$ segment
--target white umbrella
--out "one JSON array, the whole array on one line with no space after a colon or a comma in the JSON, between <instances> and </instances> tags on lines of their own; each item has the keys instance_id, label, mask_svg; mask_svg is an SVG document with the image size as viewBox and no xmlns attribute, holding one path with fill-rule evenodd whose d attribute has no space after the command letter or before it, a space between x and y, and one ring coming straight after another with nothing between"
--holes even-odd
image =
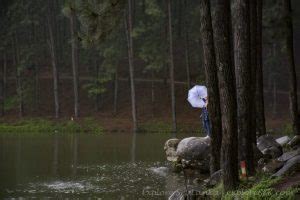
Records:
<instances>
[{"instance_id":1,"label":"white umbrella","mask_svg":"<svg viewBox=\"0 0 300 200\"><path fill-rule=\"evenodd\" d=\"M195 86L189 90L188 94L188 98L187 99L192 106L193 107L197 108L201 108L205 107L205 103L202 99L207 97L207 90L206 86L197 85Z\"/></svg>"}]
</instances>

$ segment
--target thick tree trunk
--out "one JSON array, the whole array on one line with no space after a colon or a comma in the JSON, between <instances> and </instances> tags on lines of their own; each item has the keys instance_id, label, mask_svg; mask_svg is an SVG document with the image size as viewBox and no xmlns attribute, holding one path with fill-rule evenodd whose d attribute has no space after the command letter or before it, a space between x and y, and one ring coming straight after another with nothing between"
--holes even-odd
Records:
<instances>
[{"instance_id":1,"label":"thick tree trunk","mask_svg":"<svg viewBox=\"0 0 300 200\"><path fill-rule=\"evenodd\" d=\"M53 92L54 96L55 114L55 118L59 118L60 113L59 94L59 85L58 87L59 81L59 77L58 73L57 64L56 49L53 31L53 12L52 10L53 8L51 4L51 0L49 0L48 3L48 23L49 39L48 43L50 51L51 57L52 70L53 78Z\"/></svg>"},{"instance_id":2,"label":"thick tree trunk","mask_svg":"<svg viewBox=\"0 0 300 200\"><path fill-rule=\"evenodd\" d=\"M188 23L188 15L187 0L184 0L185 13L184 20L184 24L185 40L184 39L185 47L185 62L186 68L187 84L188 89L190 89L191 85L190 76L190 57L189 44L189 40Z\"/></svg>"},{"instance_id":3,"label":"thick tree trunk","mask_svg":"<svg viewBox=\"0 0 300 200\"><path fill-rule=\"evenodd\" d=\"M167 0L168 20L168 26L169 44L169 61L170 67L169 65L170 79L171 98L172 122L172 131L175 136L177 130L176 113L176 100L175 96L174 71L173 49L172 27L171 5L171 0Z\"/></svg>"},{"instance_id":4,"label":"thick tree trunk","mask_svg":"<svg viewBox=\"0 0 300 200\"><path fill-rule=\"evenodd\" d=\"M72 64L73 80L74 98L74 114L76 118L78 118L80 114L79 101L79 83L78 64L78 46L77 29L77 25L75 11L72 9L71 8L70 23L71 38L72 40L71 44L72 48Z\"/></svg>"},{"instance_id":5,"label":"thick tree trunk","mask_svg":"<svg viewBox=\"0 0 300 200\"><path fill-rule=\"evenodd\" d=\"M266 133L265 121L264 106L264 93L263 89L264 89L263 76L263 72L262 51L262 7L263 1L259 0L257 2L257 39L256 37L257 43L257 48L256 46L257 52L257 59L256 80L256 109L257 126L258 136L265 135Z\"/></svg>"},{"instance_id":6,"label":"thick tree trunk","mask_svg":"<svg viewBox=\"0 0 300 200\"><path fill-rule=\"evenodd\" d=\"M218 81L216 61L214 46L212 24L210 6L210 0L200 0L200 23L201 27L200 32L202 41L203 49L203 54L204 64L206 79L206 83L208 91L208 95L209 101L208 108L211 126L211 149L210 172L211 174L220 169L220 149L222 138L222 130L221 119L219 95Z\"/></svg>"},{"instance_id":7,"label":"thick tree trunk","mask_svg":"<svg viewBox=\"0 0 300 200\"><path fill-rule=\"evenodd\" d=\"M285 44L287 56L288 66L288 70L290 78L289 84L290 88L290 109L294 134L299 135L300 135L300 128L298 108L297 91L297 80L295 62L294 55L293 34L293 24L292 15L291 0L282 0L283 2L283 9L285 24Z\"/></svg>"},{"instance_id":8,"label":"thick tree trunk","mask_svg":"<svg viewBox=\"0 0 300 200\"><path fill-rule=\"evenodd\" d=\"M232 57L231 52L232 52L230 35L231 31L231 27L230 0L217 0L213 20L214 37L216 57L218 70L218 76L220 95L220 99L222 122L222 131L221 162L221 166L224 172L223 183L226 191L236 188L238 183L238 156L237 149L238 145L237 141L238 137L237 132L237 121L236 102L235 81Z\"/></svg>"},{"instance_id":9,"label":"thick tree trunk","mask_svg":"<svg viewBox=\"0 0 300 200\"><path fill-rule=\"evenodd\" d=\"M253 150L252 142L251 121L251 97L251 78L250 51L250 39L249 0L235 0L234 15L236 21L234 25L234 34L235 62L236 80L237 94L238 116L238 121L239 153L239 157L241 161L246 161L247 173L252 174L254 173Z\"/></svg>"},{"instance_id":10,"label":"thick tree trunk","mask_svg":"<svg viewBox=\"0 0 300 200\"><path fill-rule=\"evenodd\" d=\"M256 82L257 76L256 78L257 68L257 0L251 0L250 3L249 7L250 21L250 57L251 77L251 96L250 94L251 101L250 105L251 117L251 135L252 139L251 140L253 144L256 144L256 126L257 128L256 121L256 92Z\"/></svg>"},{"instance_id":11,"label":"thick tree trunk","mask_svg":"<svg viewBox=\"0 0 300 200\"><path fill-rule=\"evenodd\" d=\"M137 119L136 104L135 81L134 83L134 69L133 50L133 46L132 29L133 31L132 22L132 4L131 0L128 0L128 15L125 19L125 26L127 38L128 54L129 70L130 80L131 94L132 114L133 126L133 130L135 133L138 129Z\"/></svg>"}]
</instances>

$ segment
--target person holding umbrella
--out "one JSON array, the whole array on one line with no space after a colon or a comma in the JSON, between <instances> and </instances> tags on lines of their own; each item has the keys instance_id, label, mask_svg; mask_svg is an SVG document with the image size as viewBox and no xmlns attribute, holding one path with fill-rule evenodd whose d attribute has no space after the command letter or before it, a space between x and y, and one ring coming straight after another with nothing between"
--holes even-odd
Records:
<instances>
[{"instance_id":1,"label":"person holding umbrella","mask_svg":"<svg viewBox=\"0 0 300 200\"><path fill-rule=\"evenodd\" d=\"M208 102L208 98L207 89L205 86L197 85L195 86L189 90L187 99L192 106L193 107L202 109L202 113L201 115L203 127L207 135L206 137L210 137L211 129L210 123L208 110L207 108Z\"/></svg>"}]
</instances>

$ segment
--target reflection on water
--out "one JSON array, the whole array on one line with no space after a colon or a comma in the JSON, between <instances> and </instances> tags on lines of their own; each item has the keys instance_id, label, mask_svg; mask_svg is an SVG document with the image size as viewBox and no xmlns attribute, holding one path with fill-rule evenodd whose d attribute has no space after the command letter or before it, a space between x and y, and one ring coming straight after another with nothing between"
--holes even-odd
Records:
<instances>
[{"instance_id":1,"label":"reflection on water","mask_svg":"<svg viewBox=\"0 0 300 200\"><path fill-rule=\"evenodd\" d=\"M183 186L183 178L170 172L170 166L165 160L163 148L164 142L169 138L169 134L105 134L101 135L83 134L61 134L45 135L23 136L19 134L6 134L0 136L1 151L0 156L0 198L17 198L21 197L30 198L39 198L43 197L58 198L77 198L100 197L103 199L166 199L166 195L175 189L179 186Z\"/></svg>"}]
</instances>

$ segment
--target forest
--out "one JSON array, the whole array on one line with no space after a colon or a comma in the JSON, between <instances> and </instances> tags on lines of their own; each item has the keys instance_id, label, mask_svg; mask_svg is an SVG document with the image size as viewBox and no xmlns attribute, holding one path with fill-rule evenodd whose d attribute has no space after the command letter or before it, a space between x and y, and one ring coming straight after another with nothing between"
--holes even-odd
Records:
<instances>
[{"instance_id":1,"label":"forest","mask_svg":"<svg viewBox=\"0 0 300 200\"><path fill-rule=\"evenodd\" d=\"M55 177L59 174L59 148L70 142L72 156L65 155L60 159L72 157L72 164L62 164L61 168L77 166L76 175L80 169L80 151L83 165L85 156L79 149L91 142L89 162L95 162L98 158L91 148L97 140L109 141L118 146L124 141L130 150L131 160L137 161L139 152L143 168L149 154L145 141L149 140L148 149L156 148L154 142L162 152L164 143L167 139L194 137L202 138L205 134L201 120L201 109L194 109L187 101L189 90L196 85L203 85L207 87L208 99L207 108L209 115L210 130L209 147L209 161L207 174L211 177L222 169L221 187L224 192L237 191L244 182L243 166L248 177L260 177L258 151L264 154L269 154L259 148L263 137L267 143L274 140L285 136L289 138L289 143L280 147L281 154L289 153L292 148L297 152L297 170L300 162L300 119L298 94L300 54L300 2L296 0L201 0L197 1L179 0L43 0L0 0L0 108L1 162L7 162L9 142L13 140L13 157L16 157L15 166L25 157L19 156L26 145L26 132L35 133L56 133L50 138L44 140L50 148L49 161L56 168ZM108 154L115 153L117 161L128 157L121 154L124 150L104 145ZM9 194L0 189L0 197L34 197L25 192L20 194L16 191ZM0 179L10 180L11 176L4 176L5 170L11 165L0 166ZM79 191L76 197L83 198L86 191L98 196L102 194L95 190ZM14 191L19 179L11 183L0 185ZM161 161L162 154L153 150L153 162ZM170 170L169 163L150 170L155 173L163 168ZM187 177L185 165L183 161L177 160L183 170L181 176ZM120 198L119 193L115 192L113 197L105 192L105 199ZM264 163L277 162L279 156L273 155ZM174 140L174 148L178 150L181 143ZM137 187L134 197L139 197L141 188ZM99 133L98 138L93 141L91 133ZM113 158L107 165L111 166L110 170L114 171ZM44 197L43 192L37 192L35 197ZM8 173L17 176L19 170ZM71 136L65 132L77 132ZM300 178L299 169L295 176ZM62 172L64 178L69 173ZM72 197L66 194L62 198ZM121 190L126 194L128 189ZM132 142L126 141L132 137ZM198 153L202 155L201 147ZM190 182L185 180L185 186ZM32 167L28 162L28 169Z\"/></svg>"}]
</instances>

